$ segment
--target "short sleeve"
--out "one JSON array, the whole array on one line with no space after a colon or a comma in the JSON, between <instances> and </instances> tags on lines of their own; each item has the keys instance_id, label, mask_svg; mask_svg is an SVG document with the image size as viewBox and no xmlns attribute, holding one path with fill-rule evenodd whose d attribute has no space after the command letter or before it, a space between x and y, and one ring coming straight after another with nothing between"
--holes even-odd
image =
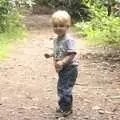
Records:
<instances>
[{"instance_id":1,"label":"short sleeve","mask_svg":"<svg viewBox=\"0 0 120 120\"><path fill-rule=\"evenodd\" d=\"M66 52L71 53L72 52L76 53L76 45L75 40L71 39L67 39L69 40L66 40Z\"/></svg>"}]
</instances>

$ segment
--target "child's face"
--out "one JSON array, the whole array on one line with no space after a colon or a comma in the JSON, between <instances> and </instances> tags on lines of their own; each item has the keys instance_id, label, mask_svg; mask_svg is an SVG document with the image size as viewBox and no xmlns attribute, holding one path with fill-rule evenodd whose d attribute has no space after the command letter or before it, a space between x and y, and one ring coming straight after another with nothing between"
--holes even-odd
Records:
<instances>
[{"instance_id":1,"label":"child's face","mask_svg":"<svg viewBox=\"0 0 120 120\"><path fill-rule=\"evenodd\" d=\"M59 36L57 37L61 37L65 35L68 29L68 26L63 24L53 24L53 28L54 32Z\"/></svg>"}]
</instances>

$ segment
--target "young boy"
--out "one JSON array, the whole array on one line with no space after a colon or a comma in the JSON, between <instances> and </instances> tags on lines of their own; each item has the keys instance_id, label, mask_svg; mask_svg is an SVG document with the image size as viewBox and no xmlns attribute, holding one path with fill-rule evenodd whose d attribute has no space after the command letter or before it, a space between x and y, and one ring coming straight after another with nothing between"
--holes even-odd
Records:
<instances>
[{"instance_id":1,"label":"young boy","mask_svg":"<svg viewBox=\"0 0 120 120\"><path fill-rule=\"evenodd\" d=\"M57 34L57 38L54 41L54 50L52 54L50 54L46 53L45 56L47 58L53 57L54 59L54 64L56 71L57 72L59 77L57 86L57 90L59 98L58 105L59 103L59 108L55 111L60 115L64 117L70 115L72 112L72 103L73 101L72 90L76 80L78 72L77 68L78 64L75 59L76 53L75 41L67 35L67 31L71 24L71 18L69 14L66 11L60 10L56 12L52 15L52 19L53 29L56 34Z\"/></svg>"}]
</instances>

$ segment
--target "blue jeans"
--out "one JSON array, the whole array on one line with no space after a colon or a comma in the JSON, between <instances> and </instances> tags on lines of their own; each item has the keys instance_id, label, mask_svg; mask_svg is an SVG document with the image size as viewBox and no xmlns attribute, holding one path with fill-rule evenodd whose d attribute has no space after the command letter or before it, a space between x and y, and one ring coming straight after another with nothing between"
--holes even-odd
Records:
<instances>
[{"instance_id":1,"label":"blue jeans","mask_svg":"<svg viewBox=\"0 0 120 120\"><path fill-rule=\"evenodd\" d=\"M66 111L70 110L71 108L72 110L72 104L73 100L72 91L74 85L78 74L78 71L77 66L76 66L70 65L72 66L67 66L63 67L63 69L58 73L59 77L57 86L57 90L59 98L58 104L59 104L61 110Z\"/></svg>"}]
</instances>

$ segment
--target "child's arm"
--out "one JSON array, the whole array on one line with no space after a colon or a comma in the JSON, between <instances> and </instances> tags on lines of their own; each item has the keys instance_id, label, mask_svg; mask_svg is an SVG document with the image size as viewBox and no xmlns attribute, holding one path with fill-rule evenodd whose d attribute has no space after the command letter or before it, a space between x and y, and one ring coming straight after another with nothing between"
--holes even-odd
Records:
<instances>
[{"instance_id":1,"label":"child's arm","mask_svg":"<svg viewBox=\"0 0 120 120\"><path fill-rule=\"evenodd\" d=\"M77 53L72 52L74 53L67 53L69 54L65 56L61 61L63 64L64 65L68 63L73 60L76 54Z\"/></svg>"},{"instance_id":2,"label":"child's arm","mask_svg":"<svg viewBox=\"0 0 120 120\"><path fill-rule=\"evenodd\" d=\"M67 55L61 60L55 62L55 67L58 68L62 68L63 66L64 65L68 63L73 59L74 59L74 58L76 54L77 53L72 52L74 53L68 53L68 55Z\"/></svg>"},{"instance_id":3,"label":"child's arm","mask_svg":"<svg viewBox=\"0 0 120 120\"><path fill-rule=\"evenodd\" d=\"M66 42L66 48L67 52L66 50L66 55L62 60L63 64L66 64L73 60L74 58L77 53L76 49L76 45L75 40L71 39L68 39Z\"/></svg>"},{"instance_id":4,"label":"child's arm","mask_svg":"<svg viewBox=\"0 0 120 120\"><path fill-rule=\"evenodd\" d=\"M74 40L72 39L68 39L66 42L66 48L67 52L66 50L66 56L61 60L56 62L55 65L56 68L62 68L62 66L68 63L73 60L76 54L77 54L76 49L76 44Z\"/></svg>"}]
</instances>

